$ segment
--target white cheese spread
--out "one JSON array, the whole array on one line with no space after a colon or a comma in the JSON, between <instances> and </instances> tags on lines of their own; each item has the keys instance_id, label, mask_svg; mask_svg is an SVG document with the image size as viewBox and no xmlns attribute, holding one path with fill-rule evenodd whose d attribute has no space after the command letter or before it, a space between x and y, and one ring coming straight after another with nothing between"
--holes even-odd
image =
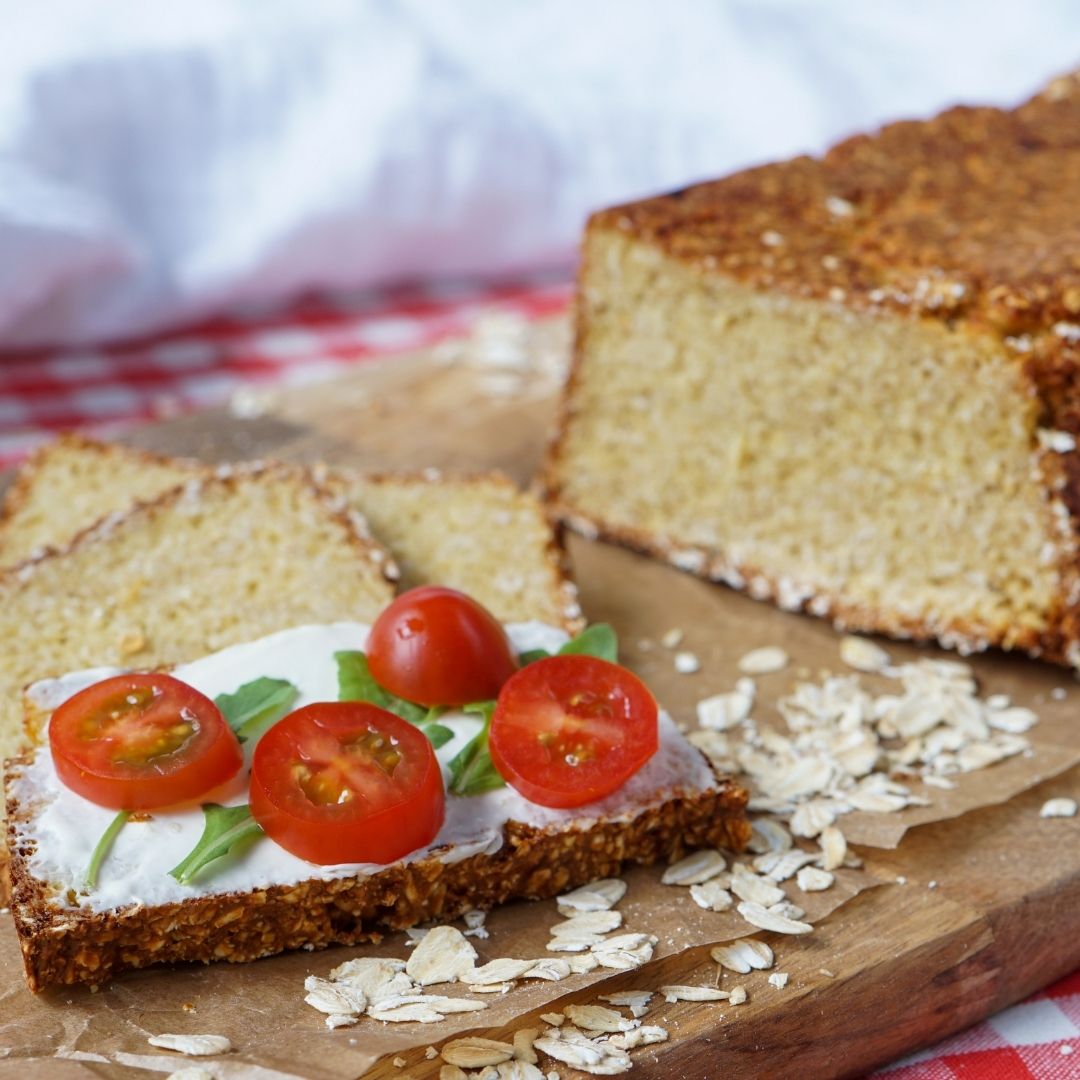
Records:
<instances>
[{"instance_id":1,"label":"white cheese spread","mask_svg":"<svg viewBox=\"0 0 1080 1080\"><path fill-rule=\"evenodd\" d=\"M240 855L211 864L193 884L181 885L167 873L192 850L203 832L203 815L198 805L171 812L153 811L149 820L131 820L119 833L91 893L79 892L90 855L117 811L93 804L60 783L46 742L12 785L19 804L33 809L32 820L18 826L19 838L33 841L35 851L28 861L34 875L55 885L56 903L98 912L136 905L152 906L200 896L239 892L304 881L369 875L383 868L372 864L318 866L296 857L263 836ZM448 862L482 852L493 853L501 847L505 823L515 821L539 827L566 828L596 820L630 819L677 790L695 792L715 786L713 774L698 751L689 744L666 713L660 712L658 753L617 792L585 807L564 811L532 804L509 786L474 796L446 795L446 819L434 843L407 856L407 862L431 853ZM360 623L345 622L286 630L174 668L174 675L213 699L261 676L287 679L300 691L295 707L338 698L338 677L334 652L365 649L369 627ZM33 684L28 693L36 706L48 713L80 690L122 670L100 667ZM535 622L508 624L506 628L516 652L540 648L555 652L568 638L563 630ZM454 732L454 738L436 751L448 783L448 763L481 728L481 718L461 712L447 712L438 722ZM245 767L228 786L214 793L214 799L229 806L247 803L249 770ZM254 745L249 741L244 747L248 765Z\"/></svg>"}]
</instances>

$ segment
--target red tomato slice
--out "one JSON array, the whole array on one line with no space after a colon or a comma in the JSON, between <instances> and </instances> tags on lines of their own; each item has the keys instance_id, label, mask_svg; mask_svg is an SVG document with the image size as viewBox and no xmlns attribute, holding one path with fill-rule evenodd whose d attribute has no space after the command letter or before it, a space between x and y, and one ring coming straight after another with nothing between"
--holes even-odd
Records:
<instances>
[{"instance_id":1,"label":"red tomato slice","mask_svg":"<svg viewBox=\"0 0 1080 1080\"><path fill-rule=\"evenodd\" d=\"M253 758L250 805L253 816L271 838L296 856L316 864L389 863L433 841L442 825L445 812L442 773L430 741L417 727L389 712L364 702L317 703L297 710L271 727L258 743Z\"/></svg>"},{"instance_id":2,"label":"red tomato slice","mask_svg":"<svg viewBox=\"0 0 1080 1080\"><path fill-rule=\"evenodd\" d=\"M456 706L495 698L506 680L517 670L518 663L503 627L487 609L460 591L436 586L420 586L401 595L374 622L367 645L369 667L378 684L400 697L426 706Z\"/></svg>"},{"instance_id":3,"label":"red tomato slice","mask_svg":"<svg viewBox=\"0 0 1080 1080\"><path fill-rule=\"evenodd\" d=\"M541 659L523 668L506 683L498 698L489 734L489 746L493 764L510 785L531 802L558 808L576 807L599 799L619 789L658 749L657 704L649 691L637 676L615 664L585 655L567 655Z\"/></svg>"},{"instance_id":4,"label":"red tomato slice","mask_svg":"<svg viewBox=\"0 0 1080 1080\"><path fill-rule=\"evenodd\" d=\"M234 776L244 763L240 744L215 704L199 691L177 679L163 673L133 673L106 679L75 694L54 712L47 728L56 771L64 784L91 801L104 806L128 810L156 809L199 797Z\"/></svg>"}]
</instances>

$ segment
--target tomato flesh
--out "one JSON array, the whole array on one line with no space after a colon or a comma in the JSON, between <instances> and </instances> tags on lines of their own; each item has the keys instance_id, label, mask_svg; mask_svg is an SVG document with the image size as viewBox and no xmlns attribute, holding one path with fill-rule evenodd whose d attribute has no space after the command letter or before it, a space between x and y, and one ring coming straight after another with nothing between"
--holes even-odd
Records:
<instances>
[{"instance_id":1,"label":"tomato flesh","mask_svg":"<svg viewBox=\"0 0 1080 1080\"><path fill-rule=\"evenodd\" d=\"M518 662L503 627L487 609L461 592L440 586L424 586L407 591L390 604L373 625L366 648L371 673L379 684L401 698L427 706L456 706L495 698L508 678L517 670Z\"/></svg>"},{"instance_id":2,"label":"tomato flesh","mask_svg":"<svg viewBox=\"0 0 1080 1080\"><path fill-rule=\"evenodd\" d=\"M498 698L489 735L489 746L493 764L512 787L532 802L556 808L569 808L587 804L614 792L647 762L658 748L657 703L643 683L628 670L610 662L585 655L565 655L538 660L516 673L504 686Z\"/></svg>"},{"instance_id":3,"label":"tomato flesh","mask_svg":"<svg viewBox=\"0 0 1080 1080\"><path fill-rule=\"evenodd\" d=\"M253 756L250 807L257 822L275 842L298 857L321 865L392 862L434 841L445 817L445 798L442 773L430 741L418 728L393 714L363 701L311 704L288 715L261 737Z\"/></svg>"},{"instance_id":4,"label":"tomato flesh","mask_svg":"<svg viewBox=\"0 0 1080 1080\"><path fill-rule=\"evenodd\" d=\"M57 773L66 786L99 805L126 810L156 809L195 799L235 776L244 762L239 742L214 703L194 688L164 673L134 673L109 678L78 692L56 709L49 723L49 741Z\"/></svg>"}]
</instances>

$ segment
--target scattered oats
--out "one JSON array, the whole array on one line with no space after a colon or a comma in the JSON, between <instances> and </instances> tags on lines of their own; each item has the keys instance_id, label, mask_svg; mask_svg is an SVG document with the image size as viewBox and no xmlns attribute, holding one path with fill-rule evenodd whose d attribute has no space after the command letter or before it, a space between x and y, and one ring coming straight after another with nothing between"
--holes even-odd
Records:
<instances>
[{"instance_id":1,"label":"scattered oats","mask_svg":"<svg viewBox=\"0 0 1080 1080\"><path fill-rule=\"evenodd\" d=\"M439 1056L438 1051L434 1046L429 1046L425 1048L425 1058L428 1060L433 1060Z\"/></svg>"},{"instance_id":2,"label":"scattered oats","mask_svg":"<svg viewBox=\"0 0 1080 1080\"><path fill-rule=\"evenodd\" d=\"M747 1001L747 991L742 985L738 985L729 990L729 1004L735 1006L743 1004Z\"/></svg>"},{"instance_id":3,"label":"scattered oats","mask_svg":"<svg viewBox=\"0 0 1080 1080\"><path fill-rule=\"evenodd\" d=\"M833 874L825 870L809 866L803 868L797 873L796 880L799 889L805 892L816 892L826 890L832 886L835 879Z\"/></svg>"},{"instance_id":4,"label":"scattered oats","mask_svg":"<svg viewBox=\"0 0 1080 1080\"><path fill-rule=\"evenodd\" d=\"M367 1015L374 1020L396 1023L401 1022L413 1022L428 1023L437 1022L444 1019L444 1014L438 1011L430 1005L420 1001L397 1005L383 1003L371 1006L367 1011Z\"/></svg>"},{"instance_id":5,"label":"scattered oats","mask_svg":"<svg viewBox=\"0 0 1080 1080\"><path fill-rule=\"evenodd\" d=\"M488 939L490 934L485 925L487 912L479 910L472 910L465 912L463 918L467 928L464 933L468 937L476 937L482 939Z\"/></svg>"},{"instance_id":6,"label":"scattered oats","mask_svg":"<svg viewBox=\"0 0 1080 1080\"><path fill-rule=\"evenodd\" d=\"M880 672L889 666L891 662L889 654L882 648L868 639L849 635L842 639L840 645L840 657L843 663L856 670L866 673Z\"/></svg>"},{"instance_id":7,"label":"scattered oats","mask_svg":"<svg viewBox=\"0 0 1080 1080\"><path fill-rule=\"evenodd\" d=\"M752 872L742 862L734 865L730 890L741 900L751 902L765 907L783 901L785 897L784 891L771 881Z\"/></svg>"},{"instance_id":8,"label":"scattered oats","mask_svg":"<svg viewBox=\"0 0 1080 1080\"><path fill-rule=\"evenodd\" d=\"M540 1019L551 1026L558 1028L565 1022L565 1016L561 1013L546 1013L540 1015Z\"/></svg>"},{"instance_id":9,"label":"scattered oats","mask_svg":"<svg viewBox=\"0 0 1080 1080\"><path fill-rule=\"evenodd\" d=\"M544 1080L544 1075L534 1062L514 1059L510 1061L498 1064L496 1071L498 1080Z\"/></svg>"},{"instance_id":10,"label":"scattered oats","mask_svg":"<svg viewBox=\"0 0 1080 1080\"><path fill-rule=\"evenodd\" d=\"M804 918L806 913L803 908L787 900L783 900L767 907L768 912L793 920L800 920Z\"/></svg>"},{"instance_id":11,"label":"scattered oats","mask_svg":"<svg viewBox=\"0 0 1080 1080\"><path fill-rule=\"evenodd\" d=\"M721 731L730 729L745 720L749 716L754 703L754 697L738 690L712 696L698 702L696 708L699 724L704 729Z\"/></svg>"},{"instance_id":12,"label":"scattered oats","mask_svg":"<svg viewBox=\"0 0 1080 1080\"><path fill-rule=\"evenodd\" d=\"M410 927L405 929L405 933L407 938L406 944L410 947L417 945L429 932L430 928L420 927Z\"/></svg>"},{"instance_id":13,"label":"scattered oats","mask_svg":"<svg viewBox=\"0 0 1080 1080\"><path fill-rule=\"evenodd\" d=\"M742 656L738 665L742 672L749 675L759 675L777 672L784 669L789 661L788 654L782 648L774 646L766 646L751 651Z\"/></svg>"},{"instance_id":14,"label":"scattered oats","mask_svg":"<svg viewBox=\"0 0 1080 1080\"><path fill-rule=\"evenodd\" d=\"M753 970L764 970L774 966L774 954L770 946L764 942L751 938L742 938L727 944L714 947L711 951L712 958L723 967L740 974L746 974Z\"/></svg>"},{"instance_id":15,"label":"scattered oats","mask_svg":"<svg viewBox=\"0 0 1080 1080\"><path fill-rule=\"evenodd\" d=\"M758 928L779 933L797 935L812 932L812 926L808 923L786 917L769 911L759 903L743 901L738 905L737 910L747 922Z\"/></svg>"},{"instance_id":16,"label":"scattered oats","mask_svg":"<svg viewBox=\"0 0 1080 1080\"><path fill-rule=\"evenodd\" d=\"M316 1010L329 1015L356 1014L364 1011L368 1003L363 992L346 984L336 985L310 975L305 981L305 989L308 991L304 999L306 1003Z\"/></svg>"},{"instance_id":17,"label":"scattered oats","mask_svg":"<svg viewBox=\"0 0 1080 1080\"><path fill-rule=\"evenodd\" d=\"M623 920L622 914L616 910L605 910L607 911L584 912L571 916L564 921L554 924L550 931L551 935L558 937L566 936L573 937L588 934L604 934L619 928Z\"/></svg>"},{"instance_id":18,"label":"scattered oats","mask_svg":"<svg viewBox=\"0 0 1080 1080\"><path fill-rule=\"evenodd\" d=\"M501 983L515 980L521 977L534 966L535 961L510 958L498 958L475 968L470 974L469 978L473 984L478 985Z\"/></svg>"},{"instance_id":19,"label":"scattered oats","mask_svg":"<svg viewBox=\"0 0 1080 1080\"><path fill-rule=\"evenodd\" d=\"M658 989L664 996L666 1001L670 1003L682 1000L689 1001L704 1001L727 1000L729 996L728 992L714 987L685 985L676 984L662 986Z\"/></svg>"},{"instance_id":20,"label":"scattered oats","mask_svg":"<svg viewBox=\"0 0 1080 1080\"><path fill-rule=\"evenodd\" d=\"M166 1080L214 1080L213 1075L207 1070L200 1067L188 1066L170 1073Z\"/></svg>"},{"instance_id":21,"label":"scattered oats","mask_svg":"<svg viewBox=\"0 0 1080 1080\"><path fill-rule=\"evenodd\" d=\"M669 650L677 649L682 642L684 637L683 629L677 628L672 628L663 634L660 640L662 645Z\"/></svg>"},{"instance_id":22,"label":"scattered oats","mask_svg":"<svg viewBox=\"0 0 1080 1080\"><path fill-rule=\"evenodd\" d=\"M594 946L594 952L599 953L609 951L640 948L644 945L655 946L658 940L654 935L643 933L630 932L607 938Z\"/></svg>"},{"instance_id":23,"label":"scattered oats","mask_svg":"<svg viewBox=\"0 0 1080 1080\"><path fill-rule=\"evenodd\" d=\"M591 952L586 953L580 953L567 956L565 961L569 968L570 973L575 974L582 974L590 972L599 966L599 959Z\"/></svg>"},{"instance_id":24,"label":"scattered oats","mask_svg":"<svg viewBox=\"0 0 1080 1080\"><path fill-rule=\"evenodd\" d=\"M439 1080L469 1080L469 1074L457 1066L447 1064L440 1067Z\"/></svg>"},{"instance_id":25,"label":"scattered oats","mask_svg":"<svg viewBox=\"0 0 1080 1080\"><path fill-rule=\"evenodd\" d=\"M477 984L468 984L469 991L473 993L492 994L504 994L510 991L517 983L513 981L508 982Z\"/></svg>"},{"instance_id":26,"label":"scattered oats","mask_svg":"<svg viewBox=\"0 0 1080 1080\"><path fill-rule=\"evenodd\" d=\"M695 653L688 651L680 651L675 654L674 659L674 665L676 672L684 674L690 674L698 672L701 667L700 661Z\"/></svg>"},{"instance_id":27,"label":"scattered oats","mask_svg":"<svg viewBox=\"0 0 1080 1080\"><path fill-rule=\"evenodd\" d=\"M705 849L693 853L668 867L662 875L661 882L668 885L688 886L705 882L717 876L727 868L726 859L715 849Z\"/></svg>"},{"instance_id":28,"label":"scattered oats","mask_svg":"<svg viewBox=\"0 0 1080 1080\"><path fill-rule=\"evenodd\" d=\"M751 821L752 834L748 849L751 853L762 854L769 852L781 853L791 849L793 845L792 836L782 823L772 818L756 818Z\"/></svg>"},{"instance_id":29,"label":"scattered oats","mask_svg":"<svg viewBox=\"0 0 1080 1080\"><path fill-rule=\"evenodd\" d=\"M854 791L845 794L845 799L854 809L877 813L891 813L904 809L908 804L908 800L905 796L884 792L864 792Z\"/></svg>"},{"instance_id":30,"label":"scattered oats","mask_svg":"<svg viewBox=\"0 0 1080 1080\"><path fill-rule=\"evenodd\" d=\"M569 1020L583 1030L591 1032L611 1033L628 1031L637 1026L636 1021L626 1019L615 1010L599 1005L568 1005L564 1011Z\"/></svg>"},{"instance_id":31,"label":"scattered oats","mask_svg":"<svg viewBox=\"0 0 1080 1080\"><path fill-rule=\"evenodd\" d=\"M933 774L926 774L921 777L922 781L925 785L945 790L952 790L956 788L957 784L946 777Z\"/></svg>"},{"instance_id":32,"label":"scattered oats","mask_svg":"<svg viewBox=\"0 0 1080 1080\"><path fill-rule=\"evenodd\" d=\"M822 853L821 860L822 868L826 871L832 871L842 866L847 850L846 838L840 829L834 825L824 828L819 838Z\"/></svg>"},{"instance_id":33,"label":"scattered oats","mask_svg":"<svg viewBox=\"0 0 1080 1080\"><path fill-rule=\"evenodd\" d=\"M446 1014L463 1013L483 1010L488 1007L487 1003L463 997L451 997L439 995L414 995L409 998L401 999L400 1004L420 1003L429 1005L441 1013ZM377 1007L386 1007L381 1001Z\"/></svg>"},{"instance_id":34,"label":"scattered oats","mask_svg":"<svg viewBox=\"0 0 1080 1080\"><path fill-rule=\"evenodd\" d=\"M364 957L351 960L339 965L331 970L329 977L332 982L345 984L359 991L370 1000L374 1000L381 996L404 993L413 986L412 980L404 973L405 963L399 960L370 958Z\"/></svg>"},{"instance_id":35,"label":"scattered oats","mask_svg":"<svg viewBox=\"0 0 1080 1080\"><path fill-rule=\"evenodd\" d=\"M615 906L625 894L627 887L626 883L620 879L600 879L561 896L556 900L561 913L585 912L607 910ZM562 911L569 908L569 912Z\"/></svg>"},{"instance_id":36,"label":"scattered oats","mask_svg":"<svg viewBox=\"0 0 1080 1080\"><path fill-rule=\"evenodd\" d=\"M576 953L583 952L601 943L604 939L603 935L595 934L580 933L574 936L566 935L552 938L546 945L546 949L551 952Z\"/></svg>"},{"instance_id":37,"label":"scattered oats","mask_svg":"<svg viewBox=\"0 0 1080 1080\"><path fill-rule=\"evenodd\" d=\"M697 905L706 910L717 912L728 910L733 905L733 899L730 893L716 880L690 886L690 896Z\"/></svg>"},{"instance_id":38,"label":"scattered oats","mask_svg":"<svg viewBox=\"0 0 1080 1080\"><path fill-rule=\"evenodd\" d=\"M835 974L830 969L824 968L820 968L818 973L828 978L835 978Z\"/></svg>"},{"instance_id":39,"label":"scattered oats","mask_svg":"<svg viewBox=\"0 0 1080 1080\"><path fill-rule=\"evenodd\" d=\"M655 1025L645 1025L621 1034L614 1035L608 1040L609 1044L623 1050L629 1050L639 1047L667 1041L669 1036L667 1030Z\"/></svg>"},{"instance_id":40,"label":"scattered oats","mask_svg":"<svg viewBox=\"0 0 1080 1080\"><path fill-rule=\"evenodd\" d=\"M513 1057L515 1048L509 1043L476 1036L468 1036L448 1042L442 1049L441 1056L445 1062L463 1068L479 1068L489 1065L496 1065Z\"/></svg>"},{"instance_id":41,"label":"scattered oats","mask_svg":"<svg viewBox=\"0 0 1080 1080\"><path fill-rule=\"evenodd\" d=\"M569 961L565 959L552 957L545 957L532 963L523 977L534 979L542 979L548 981L560 981L568 977L572 971Z\"/></svg>"},{"instance_id":42,"label":"scattered oats","mask_svg":"<svg viewBox=\"0 0 1080 1080\"><path fill-rule=\"evenodd\" d=\"M1078 809L1077 801L1070 798L1058 797L1046 801L1040 809L1040 818L1066 818L1076 816Z\"/></svg>"},{"instance_id":43,"label":"scattered oats","mask_svg":"<svg viewBox=\"0 0 1080 1080\"><path fill-rule=\"evenodd\" d=\"M232 1044L228 1038L219 1035L199 1034L193 1035L164 1033L149 1037L148 1041L151 1046L174 1051L189 1056L213 1056L225 1054L232 1050Z\"/></svg>"},{"instance_id":44,"label":"scattered oats","mask_svg":"<svg viewBox=\"0 0 1080 1080\"><path fill-rule=\"evenodd\" d=\"M599 965L605 968L618 971L634 970L651 960L654 949L654 945L647 942L635 948L623 948L600 951L594 950L594 954Z\"/></svg>"},{"instance_id":45,"label":"scattered oats","mask_svg":"<svg viewBox=\"0 0 1080 1080\"><path fill-rule=\"evenodd\" d=\"M455 981L473 981L471 977L478 957L477 952L460 931L451 926L439 926L432 929L416 947L406 964L405 971L415 982L422 986Z\"/></svg>"},{"instance_id":46,"label":"scattered oats","mask_svg":"<svg viewBox=\"0 0 1080 1080\"><path fill-rule=\"evenodd\" d=\"M599 1044L589 1040L568 1042L560 1039L546 1037L536 1041L535 1047L555 1059L594 1075L612 1075L628 1071L632 1066L631 1060L626 1053L608 1044Z\"/></svg>"},{"instance_id":47,"label":"scattered oats","mask_svg":"<svg viewBox=\"0 0 1080 1080\"><path fill-rule=\"evenodd\" d=\"M648 1006L653 996L653 991L621 991L606 995L601 995L600 999L621 1007L628 1007L635 1018L639 1018L647 1012Z\"/></svg>"},{"instance_id":48,"label":"scattered oats","mask_svg":"<svg viewBox=\"0 0 1080 1080\"><path fill-rule=\"evenodd\" d=\"M791 832L796 836L804 838L815 838L824 830L835 822L837 812L833 806L820 799L811 799L798 807L792 816L790 824Z\"/></svg>"},{"instance_id":49,"label":"scattered oats","mask_svg":"<svg viewBox=\"0 0 1080 1080\"><path fill-rule=\"evenodd\" d=\"M759 856L753 860L754 868L773 880L778 882L787 880L796 874L799 869L815 861L817 857L814 853L800 850L792 850L787 852Z\"/></svg>"},{"instance_id":50,"label":"scattered oats","mask_svg":"<svg viewBox=\"0 0 1080 1080\"><path fill-rule=\"evenodd\" d=\"M516 1031L513 1036L514 1055L517 1060L535 1065L539 1059L533 1050L533 1044L540 1034L537 1028L523 1028Z\"/></svg>"},{"instance_id":51,"label":"scattered oats","mask_svg":"<svg viewBox=\"0 0 1080 1080\"><path fill-rule=\"evenodd\" d=\"M769 975L768 980L769 984L778 989L784 989L788 983L789 979L788 973L780 972L775 972Z\"/></svg>"},{"instance_id":52,"label":"scattered oats","mask_svg":"<svg viewBox=\"0 0 1080 1080\"><path fill-rule=\"evenodd\" d=\"M1038 717L1031 709L1017 706L990 712L986 719L987 724L992 728L1014 734L1020 734L1027 731L1038 722Z\"/></svg>"},{"instance_id":53,"label":"scattered oats","mask_svg":"<svg viewBox=\"0 0 1080 1080\"><path fill-rule=\"evenodd\" d=\"M398 1056L392 1059L392 1063L396 1068L400 1068L404 1067L407 1063L406 1059L402 1057Z\"/></svg>"}]
</instances>

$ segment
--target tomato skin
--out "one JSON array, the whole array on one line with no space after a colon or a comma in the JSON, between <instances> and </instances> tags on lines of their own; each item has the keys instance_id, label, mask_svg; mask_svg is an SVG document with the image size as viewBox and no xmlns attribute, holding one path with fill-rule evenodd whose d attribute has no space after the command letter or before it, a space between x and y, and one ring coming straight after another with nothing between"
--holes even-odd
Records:
<instances>
[{"instance_id":1,"label":"tomato skin","mask_svg":"<svg viewBox=\"0 0 1080 1080\"><path fill-rule=\"evenodd\" d=\"M418 728L390 712L364 702L335 702L309 705L290 714L266 731L255 748L249 802L253 816L271 839L296 856L315 864L390 863L434 841L445 817L445 796L441 769L429 739Z\"/></svg>"},{"instance_id":2,"label":"tomato skin","mask_svg":"<svg viewBox=\"0 0 1080 1080\"><path fill-rule=\"evenodd\" d=\"M374 622L366 648L371 673L380 685L406 700L429 706L457 706L494 698L519 665L503 627L485 607L461 592L440 586L421 586L399 596Z\"/></svg>"},{"instance_id":3,"label":"tomato skin","mask_svg":"<svg viewBox=\"0 0 1080 1080\"><path fill-rule=\"evenodd\" d=\"M555 808L572 808L590 803L614 792L649 760L658 748L657 705L647 687L628 670L610 662L585 655L570 655L545 658L524 667L505 684L496 704L489 735L489 747L493 763L510 785L531 802Z\"/></svg>"},{"instance_id":4,"label":"tomato skin","mask_svg":"<svg viewBox=\"0 0 1080 1080\"><path fill-rule=\"evenodd\" d=\"M239 742L214 703L196 689L165 673L133 673L105 679L75 694L54 711L47 730L56 771L64 785L98 805L124 810L148 810L175 805L201 796L236 775L244 761Z\"/></svg>"}]
</instances>

